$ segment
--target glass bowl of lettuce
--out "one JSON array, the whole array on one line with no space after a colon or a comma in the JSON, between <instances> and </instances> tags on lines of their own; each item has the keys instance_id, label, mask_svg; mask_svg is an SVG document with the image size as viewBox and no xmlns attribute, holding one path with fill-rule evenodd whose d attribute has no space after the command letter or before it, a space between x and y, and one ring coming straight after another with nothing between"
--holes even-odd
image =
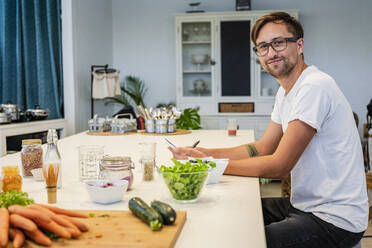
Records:
<instances>
[{"instance_id":1,"label":"glass bowl of lettuce","mask_svg":"<svg viewBox=\"0 0 372 248\"><path fill-rule=\"evenodd\" d=\"M183 163L174 159L172 159L174 166L168 166L163 165L159 168L159 172L173 199L178 202L183 203L189 203L196 202L199 198L201 192L203 188L207 181L211 168L215 167L215 162L205 162L199 159L196 159L197 163L193 163L187 162Z\"/></svg>"}]
</instances>

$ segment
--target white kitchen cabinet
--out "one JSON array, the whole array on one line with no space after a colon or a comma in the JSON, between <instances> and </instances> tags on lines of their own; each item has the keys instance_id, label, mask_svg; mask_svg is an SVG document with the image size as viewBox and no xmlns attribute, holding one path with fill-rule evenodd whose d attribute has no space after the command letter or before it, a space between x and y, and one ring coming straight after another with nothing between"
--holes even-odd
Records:
<instances>
[{"instance_id":1,"label":"white kitchen cabinet","mask_svg":"<svg viewBox=\"0 0 372 248\"><path fill-rule=\"evenodd\" d=\"M236 117L242 129L254 128L256 139L262 135L270 119L270 115L274 105L275 95L279 85L273 77L264 71L259 63L258 58L251 48L255 45L250 41L250 32L256 20L263 15L273 11L239 11L237 12L222 12L177 14L175 18L176 50L176 80L177 88L176 97L177 105L180 109L199 107L202 120L202 127L206 129L221 129L226 128L226 118L230 116ZM298 19L299 14L297 10L284 10Z\"/></svg>"}]
</instances>

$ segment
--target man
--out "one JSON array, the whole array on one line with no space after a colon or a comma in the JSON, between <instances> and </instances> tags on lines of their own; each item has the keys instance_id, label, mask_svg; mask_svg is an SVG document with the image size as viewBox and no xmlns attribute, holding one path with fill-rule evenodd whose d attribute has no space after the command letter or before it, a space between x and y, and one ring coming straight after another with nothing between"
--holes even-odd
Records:
<instances>
[{"instance_id":1,"label":"man","mask_svg":"<svg viewBox=\"0 0 372 248\"><path fill-rule=\"evenodd\" d=\"M308 66L304 61L303 52L304 48L303 29L299 22L285 12L275 12L262 17L257 21L252 30L251 37L255 45L254 49L264 69L277 79L281 87L277 92L275 104L271 117L271 121L263 137L255 143L224 149L214 149L181 147L176 149L170 148L175 158L212 156L218 158L226 157L231 160L224 174L270 178L285 178L291 173L292 186L291 199L285 198L262 199L262 203L267 245L269 247L351 247L359 242L368 224L368 205L362 153L359 137L353 117L351 107L333 79L313 66Z\"/></svg>"}]
</instances>

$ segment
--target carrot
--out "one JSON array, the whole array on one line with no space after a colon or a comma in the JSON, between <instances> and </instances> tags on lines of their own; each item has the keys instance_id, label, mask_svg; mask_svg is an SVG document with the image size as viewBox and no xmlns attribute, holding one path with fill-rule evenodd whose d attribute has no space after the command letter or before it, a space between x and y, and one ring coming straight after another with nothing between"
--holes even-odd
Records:
<instances>
[{"instance_id":1,"label":"carrot","mask_svg":"<svg viewBox=\"0 0 372 248\"><path fill-rule=\"evenodd\" d=\"M34 209L30 209L19 205L13 205L9 207L8 208L9 212L11 213L18 214L24 217L35 220L36 219L38 219L42 221L49 222L51 221L51 218L46 214L45 214L39 210Z\"/></svg>"},{"instance_id":2,"label":"carrot","mask_svg":"<svg viewBox=\"0 0 372 248\"><path fill-rule=\"evenodd\" d=\"M71 234L70 233L66 228L59 225L56 222L52 221L48 223L41 221L36 220L36 222L40 228L50 231L64 238L69 239L71 238Z\"/></svg>"},{"instance_id":3,"label":"carrot","mask_svg":"<svg viewBox=\"0 0 372 248\"><path fill-rule=\"evenodd\" d=\"M52 211L57 214L61 214L66 215L72 217L84 218L88 218L88 215L80 213L80 212L69 210L63 209L56 207L48 205L42 204L34 204L48 209Z\"/></svg>"},{"instance_id":4,"label":"carrot","mask_svg":"<svg viewBox=\"0 0 372 248\"><path fill-rule=\"evenodd\" d=\"M56 214L52 216L52 220L54 221L61 226L65 227L70 233L72 237L79 237L81 234L80 230L72 223L69 221Z\"/></svg>"},{"instance_id":5,"label":"carrot","mask_svg":"<svg viewBox=\"0 0 372 248\"><path fill-rule=\"evenodd\" d=\"M28 208L40 211L44 213L50 217L51 219L54 214L55 216L55 213L46 208L40 206L35 204L31 204L33 205L30 205L26 208Z\"/></svg>"},{"instance_id":6,"label":"carrot","mask_svg":"<svg viewBox=\"0 0 372 248\"><path fill-rule=\"evenodd\" d=\"M0 208L0 246L6 246L8 242L8 237L9 223L9 219L10 219L8 210L5 208Z\"/></svg>"},{"instance_id":7,"label":"carrot","mask_svg":"<svg viewBox=\"0 0 372 248\"><path fill-rule=\"evenodd\" d=\"M13 244L12 242L14 248L18 248L22 246L25 240L25 236L24 236L23 232L18 229L14 228L9 228L9 235L12 240L13 240Z\"/></svg>"},{"instance_id":8,"label":"carrot","mask_svg":"<svg viewBox=\"0 0 372 248\"><path fill-rule=\"evenodd\" d=\"M30 208L41 211L49 216L52 220L53 221L60 226L65 227L67 231L71 234L72 237L79 237L81 234L80 230L77 227L67 220L59 216L53 212L48 209L43 207L39 205L34 204L29 206Z\"/></svg>"},{"instance_id":9,"label":"carrot","mask_svg":"<svg viewBox=\"0 0 372 248\"><path fill-rule=\"evenodd\" d=\"M65 215L58 215L61 217L69 221L77 227L80 231L85 232L89 230L88 226L78 220L75 219Z\"/></svg>"},{"instance_id":10,"label":"carrot","mask_svg":"<svg viewBox=\"0 0 372 248\"><path fill-rule=\"evenodd\" d=\"M36 230L37 228L36 224L32 221L31 220L21 216L17 214L11 214L10 217L10 223L13 227L17 227L23 229L23 230L32 231Z\"/></svg>"},{"instance_id":11,"label":"carrot","mask_svg":"<svg viewBox=\"0 0 372 248\"><path fill-rule=\"evenodd\" d=\"M66 227L65 226L66 229L70 234L72 238L77 238L81 236L81 234L80 230L79 230L75 227L76 228Z\"/></svg>"},{"instance_id":12,"label":"carrot","mask_svg":"<svg viewBox=\"0 0 372 248\"><path fill-rule=\"evenodd\" d=\"M31 239L40 244L46 246L50 246L52 245L52 241L45 235L39 230L37 229L31 232L29 231L24 231L26 235L27 236Z\"/></svg>"}]
</instances>

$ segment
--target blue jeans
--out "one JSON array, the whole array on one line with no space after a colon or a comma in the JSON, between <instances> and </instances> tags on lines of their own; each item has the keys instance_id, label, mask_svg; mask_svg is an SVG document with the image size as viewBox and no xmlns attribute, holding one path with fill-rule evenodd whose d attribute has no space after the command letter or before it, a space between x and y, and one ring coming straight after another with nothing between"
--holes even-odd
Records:
<instances>
[{"instance_id":1,"label":"blue jeans","mask_svg":"<svg viewBox=\"0 0 372 248\"><path fill-rule=\"evenodd\" d=\"M293 207L290 203L289 198L262 198L262 206L264 219L267 248L280 248L284 247L288 248L292 247L301 248L350 248L357 244L363 236L364 232L358 233L353 233L337 227L330 223L324 221L312 214L301 211Z\"/></svg>"}]
</instances>

